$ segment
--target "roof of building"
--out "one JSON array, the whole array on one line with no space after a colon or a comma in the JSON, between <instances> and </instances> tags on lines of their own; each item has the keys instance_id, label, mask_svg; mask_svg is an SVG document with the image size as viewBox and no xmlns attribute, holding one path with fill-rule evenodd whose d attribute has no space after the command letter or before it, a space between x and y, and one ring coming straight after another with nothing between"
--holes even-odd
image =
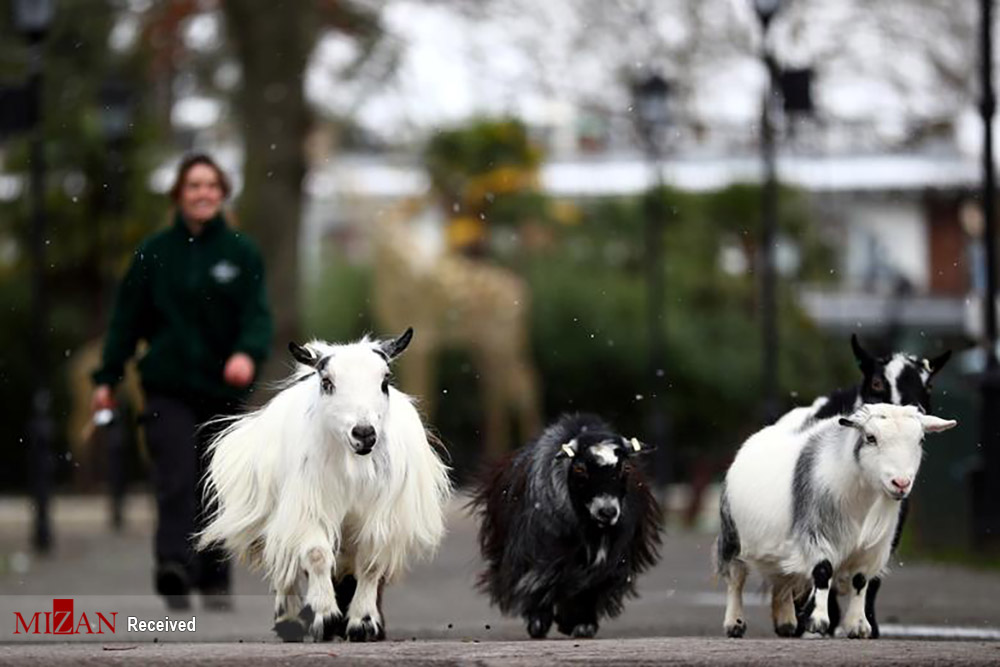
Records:
<instances>
[{"instance_id":1,"label":"roof of building","mask_svg":"<svg viewBox=\"0 0 1000 667\"><path fill-rule=\"evenodd\" d=\"M956 154L910 154L822 156L778 156L778 169L780 181L811 191L901 191L931 188L961 188L975 186L979 177L978 166L973 159ZM429 181L423 169L413 161L389 156L354 156L340 157L310 174L306 187L309 194L320 198L341 195L397 198L419 195L428 189ZM649 188L655 181L655 167L638 155L595 155L551 160L543 165L541 175L542 187L553 196L579 197L635 194ZM757 156L734 157L684 157L663 159L659 167L665 183L684 190L701 191L716 189L735 183L760 181L762 163Z\"/></svg>"}]
</instances>

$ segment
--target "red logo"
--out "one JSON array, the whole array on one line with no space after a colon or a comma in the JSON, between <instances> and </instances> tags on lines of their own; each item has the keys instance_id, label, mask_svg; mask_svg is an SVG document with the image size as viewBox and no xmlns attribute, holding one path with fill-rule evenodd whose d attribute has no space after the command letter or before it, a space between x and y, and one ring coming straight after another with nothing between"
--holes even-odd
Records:
<instances>
[{"instance_id":1,"label":"red logo","mask_svg":"<svg viewBox=\"0 0 1000 667\"><path fill-rule=\"evenodd\" d=\"M77 618L74 614L74 598L67 599L53 599L52 611L36 612L27 620L20 612L14 612L14 634L49 634L62 635L85 634L105 634L105 629L114 634L117 612L110 612L110 622L106 615L100 612L93 613L90 619L84 611Z\"/></svg>"}]
</instances>

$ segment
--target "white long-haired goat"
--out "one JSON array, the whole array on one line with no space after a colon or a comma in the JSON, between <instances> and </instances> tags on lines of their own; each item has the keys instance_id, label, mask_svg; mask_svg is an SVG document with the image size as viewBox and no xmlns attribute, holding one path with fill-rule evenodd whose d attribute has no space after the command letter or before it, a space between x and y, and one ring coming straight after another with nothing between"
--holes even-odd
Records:
<instances>
[{"instance_id":1,"label":"white long-haired goat","mask_svg":"<svg viewBox=\"0 0 1000 667\"><path fill-rule=\"evenodd\" d=\"M220 543L238 558L263 571L275 593L275 629L285 641L300 641L308 630L316 639L329 639L337 633L355 642L385 638L380 602L382 585L403 571L412 557L431 555L444 535L443 510L451 491L447 469L432 448L412 399L390 385L389 362L404 350L413 335L410 328L397 339L381 342L365 339L343 346L316 341L288 346L300 366L281 391L260 409L236 418L211 444L213 457L207 474L206 493L214 506L211 520L199 537L199 547ZM342 605L354 593L346 611Z\"/></svg>"},{"instance_id":2,"label":"white long-haired goat","mask_svg":"<svg viewBox=\"0 0 1000 667\"><path fill-rule=\"evenodd\" d=\"M719 575L727 581L728 591L724 628L729 637L740 637L747 631L742 608L742 590L750 565L759 570L772 590L772 617L777 635L794 637L804 631L828 633L833 627L827 610L831 583L840 591L850 591L850 600L843 626L850 638L868 638L872 630L863 610L868 581L886 569L899 516L898 502L911 492L921 459L924 433L952 429L957 423L921 413L917 407L876 404L859 407L851 416L822 419L803 431L776 424L754 434L744 443L727 473L720 506L721 526L716 555ZM796 618L794 600L805 603L803 618Z\"/></svg>"}]
</instances>

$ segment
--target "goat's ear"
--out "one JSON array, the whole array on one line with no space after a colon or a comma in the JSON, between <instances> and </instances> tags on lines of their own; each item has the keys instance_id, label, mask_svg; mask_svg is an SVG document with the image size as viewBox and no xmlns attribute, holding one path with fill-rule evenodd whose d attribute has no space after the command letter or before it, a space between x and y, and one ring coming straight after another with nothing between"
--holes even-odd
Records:
<instances>
[{"instance_id":1,"label":"goat's ear","mask_svg":"<svg viewBox=\"0 0 1000 667\"><path fill-rule=\"evenodd\" d=\"M939 432L949 430L957 425L957 421L944 419L930 415L926 415L920 414L919 418L925 432Z\"/></svg>"},{"instance_id":2,"label":"goat's ear","mask_svg":"<svg viewBox=\"0 0 1000 667\"><path fill-rule=\"evenodd\" d=\"M312 350L304 346L298 344L291 340L288 344L288 348L294 359L300 363L311 367L315 367L318 357Z\"/></svg>"},{"instance_id":3,"label":"goat's ear","mask_svg":"<svg viewBox=\"0 0 1000 667\"><path fill-rule=\"evenodd\" d=\"M926 361L928 369L932 377L943 368L950 358L952 353L950 349L938 356L927 360Z\"/></svg>"},{"instance_id":4,"label":"goat's ear","mask_svg":"<svg viewBox=\"0 0 1000 667\"><path fill-rule=\"evenodd\" d=\"M626 453L629 455L642 455L656 450L655 445L639 441L637 438L625 439L623 436L621 440L621 445Z\"/></svg>"},{"instance_id":5,"label":"goat's ear","mask_svg":"<svg viewBox=\"0 0 1000 667\"><path fill-rule=\"evenodd\" d=\"M556 454L556 459L567 458L572 458L576 456L578 445L577 441L574 439L566 443L562 444L559 450Z\"/></svg>"},{"instance_id":6,"label":"goat's ear","mask_svg":"<svg viewBox=\"0 0 1000 667\"><path fill-rule=\"evenodd\" d=\"M411 341L413 334L413 327L408 327L405 332L398 337L392 340L382 342L379 347L385 355L391 360L398 356L404 351Z\"/></svg>"},{"instance_id":7,"label":"goat's ear","mask_svg":"<svg viewBox=\"0 0 1000 667\"><path fill-rule=\"evenodd\" d=\"M852 334L851 340L852 350L860 368L866 374L873 369L875 362L875 358L862 347L856 334Z\"/></svg>"}]
</instances>

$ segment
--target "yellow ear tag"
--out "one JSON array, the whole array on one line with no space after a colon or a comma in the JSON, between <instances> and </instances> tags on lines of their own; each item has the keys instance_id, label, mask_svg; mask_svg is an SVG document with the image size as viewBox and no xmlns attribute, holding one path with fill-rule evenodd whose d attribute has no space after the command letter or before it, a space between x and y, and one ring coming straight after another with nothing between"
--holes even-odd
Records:
<instances>
[{"instance_id":1,"label":"yellow ear tag","mask_svg":"<svg viewBox=\"0 0 1000 667\"><path fill-rule=\"evenodd\" d=\"M923 358L923 365L927 372L931 372L931 368L929 360L925 358L924 360Z\"/></svg>"},{"instance_id":2,"label":"yellow ear tag","mask_svg":"<svg viewBox=\"0 0 1000 667\"><path fill-rule=\"evenodd\" d=\"M641 446L638 440L634 437L630 439L630 442L632 447L634 451L635 452L639 452L641 450Z\"/></svg>"},{"instance_id":3,"label":"yellow ear tag","mask_svg":"<svg viewBox=\"0 0 1000 667\"><path fill-rule=\"evenodd\" d=\"M575 456L575 452L571 446L567 442L561 446L562 451L567 456L571 458Z\"/></svg>"}]
</instances>

